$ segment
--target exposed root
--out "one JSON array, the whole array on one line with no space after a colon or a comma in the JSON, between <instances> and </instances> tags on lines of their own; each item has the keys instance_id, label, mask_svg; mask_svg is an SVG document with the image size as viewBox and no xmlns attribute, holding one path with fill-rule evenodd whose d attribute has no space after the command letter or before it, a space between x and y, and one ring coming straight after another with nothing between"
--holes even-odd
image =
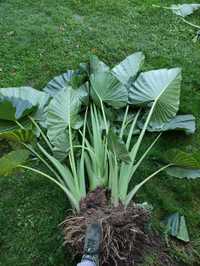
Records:
<instances>
[{"instance_id":1,"label":"exposed root","mask_svg":"<svg viewBox=\"0 0 200 266\"><path fill-rule=\"evenodd\" d=\"M101 224L103 233L101 259L101 265L107 266L106 265L126 266L136 265L138 258L142 257L145 243L147 242L147 236L145 232L145 228L150 216L149 212L145 209L134 204L126 209L122 206L115 208L109 206L106 196L105 191L99 189L94 193L90 193L86 200L81 203L81 211L80 216L75 216L68 217L63 223L65 244L72 248L74 255L79 255L83 253L84 239L87 226L92 223L98 222Z\"/></svg>"},{"instance_id":2,"label":"exposed root","mask_svg":"<svg viewBox=\"0 0 200 266\"><path fill-rule=\"evenodd\" d=\"M145 209L139 205L133 203L126 209L121 205L116 208L110 207L108 199L110 195L106 195L106 191L98 188L97 190L89 194L85 200L81 202L81 213L76 216L71 216L66 218L62 225L64 232L65 245L71 248L74 256L83 254L83 249L86 229L89 224L98 222L101 225L103 234L100 259L101 259L100 265L105 266L134 266L142 264L146 255L155 256L155 264L151 265L168 266L177 266L176 262L168 255L168 249L164 242L161 239L160 235L154 232L147 232L145 228L149 221L150 217L150 213Z\"/></svg>"}]
</instances>

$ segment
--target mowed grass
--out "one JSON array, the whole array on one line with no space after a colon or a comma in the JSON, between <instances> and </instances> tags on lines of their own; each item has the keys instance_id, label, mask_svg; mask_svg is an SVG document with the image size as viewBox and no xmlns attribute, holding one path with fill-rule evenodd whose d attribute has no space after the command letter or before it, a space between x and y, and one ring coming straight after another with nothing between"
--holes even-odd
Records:
<instances>
[{"instance_id":1,"label":"mowed grass","mask_svg":"<svg viewBox=\"0 0 200 266\"><path fill-rule=\"evenodd\" d=\"M197 119L197 132L194 136L190 137L180 133L171 133L165 134L150 156L150 160L144 163L141 169L137 173L137 181L153 171L155 167L151 159L165 153L168 148L177 147L188 150L199 150L200 144L199 116L200 112L200 43L193 43L191 39L195 36L196 30L183 22L169 11L152 7L152 4L171 5L174 1L126 0L60 0L54 1L40 0L0 0L0 87L7 87L28 85L41 90L50 79L68 69L75 68L81 62L87 61L91 53L95 53L108 64L113 65L135 51L143 51L146 56L145 70L167 67L183 67L183 81L180 113L193 113ZM19 173L12 176L0 178L0 266L51 266L71 265L62 247L62 235L58 225L64 218L69 207L68 201L59 189L40 177L27 173ZM200 180L192 181L171 179L163 173L147 184L137 197L138 201L147 201L154 205L155 214L156 218L161 219L169 213L178 211L186 216L191 238L195 249L200 253L200 248L197 244L200 237ZM198 265L198 260L194 261L193 257L177 251L176 255L182 260L181 265ZM200 12L198 11L188 19L193 23L200 24ZM152 135L146 138L145 145L152 139ZM176 1L176 3L182 3L186 1Z\"/></svg>"}]
</instances>

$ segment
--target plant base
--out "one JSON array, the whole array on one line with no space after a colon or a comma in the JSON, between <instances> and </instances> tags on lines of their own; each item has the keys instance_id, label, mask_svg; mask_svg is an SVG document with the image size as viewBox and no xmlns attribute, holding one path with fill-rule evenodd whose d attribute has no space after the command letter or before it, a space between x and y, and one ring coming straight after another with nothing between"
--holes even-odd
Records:
<instances>
[{"instance_id":1,"label":"plant base","mask_svg":"<svg viewBox=\"0 0 200 266\"><path fill-rule=\"evenodd\" d=\"M144 261L144 254L148 252L154 240L156 245L159 245L158 239L151 240L146 228L150 218L150 213L144 208L134 203L126 209L121 205L115 208L109 206L108 195L106 195L106 191L98 188L96 191L89 193L86 199L81 202L81 211L79 215L75 216L67 217L63 223L65 244L73 250L74 256L83 254L84 239L86 230L88 224L99 222L102 226L103 236L100 259L101 259L101 265L105 266L109 265L124 266L140 265L140 263ZM164 264L158 264L161 265L176 265L174 264L168 264L165 255Z\"/></svg>"}]
</instances>

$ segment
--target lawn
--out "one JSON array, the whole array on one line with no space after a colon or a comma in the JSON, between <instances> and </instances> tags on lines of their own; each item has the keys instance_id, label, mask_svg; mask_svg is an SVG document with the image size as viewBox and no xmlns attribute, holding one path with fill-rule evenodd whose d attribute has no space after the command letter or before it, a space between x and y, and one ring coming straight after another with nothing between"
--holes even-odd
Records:
<instances>
[{"instance_id":1,"label":"lawn","mask_svg":"<svg viewBox=\"0 0 200 266\"><path fill-rule=\"evenodd\" d=\"M150 159L165 152L167 148L177 147L188 150L198 150L200 146L199 114L200 110L200 42L193 43L192 39L195 35L195 29L181 21L179 17L173 15L170 11L152 7L152 3L167 6L175 1L131 0L59 0L55 1L45 0L5 0L0 0L0 87L10 87L28 85L38 89L42 89L50 79L68 69L74 68L81 62L87 61L91 53L95 53L107 63L113 65L134 51L143 51L146 56L145 70L159 68L180 66L183 70L183 81L180 113L192 113L197 117L197 133L192 137L179 133L169 133L164 135L162 139L151 154ZM5 266L49 266L74 265L69 262L62 246L62 235L58 225L65 218L69 205L65 197L60 190L46 180L29 173L19 173L12 176L0 178L0 265ZM200 238L200 180L192 181L174 179L163 174L148 183L138 197L137 201L147 201L154 205L156 219L161 219L169 213L179 211L186 217L193 245L193 249L200 253L200 245L198 246ZM194 252L190 255L178 249L175 253L182 265L200 265L194 258ZM138 179L151 172L154 165L149 159L138 173ZM199 24L200 10L187 19L194 23ZM176 3L193 2L195 1L176 1ZM1 142L0 149L6 146Z\"/></svg>"}]
</instances>

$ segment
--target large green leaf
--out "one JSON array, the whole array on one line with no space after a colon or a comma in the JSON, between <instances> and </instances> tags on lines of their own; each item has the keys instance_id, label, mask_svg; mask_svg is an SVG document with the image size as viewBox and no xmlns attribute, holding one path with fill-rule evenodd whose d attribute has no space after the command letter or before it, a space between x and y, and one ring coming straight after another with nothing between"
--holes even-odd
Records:
<instances>
[{"instance_id":1,"label":"large green leaf","mask_svg":"<svg viewBox=\"0 0 200 266\"><path fill-rule=\"evenodd\" d=\"M99 60L99 59L96 55L92 55L90 58L90 62L89 69L90 67L89 72L89 74L95 74L101 72L105 72L109 71L109 67L103 62Z\"/></svg>"},{"instance_id":2,"label":"large green leaf","mask_svg":"<svg viewBox=\"0 0 200 266\"><path fill-rule=\"evenodd\" d=\"M17 88L1 88L0 91L0 119L14 121L19 119L29 114L43 103L48 99L48 95L45 93L34 89L30 87L19 87Z\"/></svg>"},{"instance_id":3,"label":"large green leaf","mask_svg":"<svg viewBox=\"0 0 200 266\"><path fill-rule=\"evenodd\" d=\"M168 162L173 164L174 166L168 168L166 171L168 175L180 178L185 178L192 179L199 178L200 176L200 157L199 152L193 153L188 153L180 150L174 149L167 152L164 157L164 161Z\"/></svg>"},{"instance_id":4,"label":"large green leaf","mask_svg":"<svg viewBox=\"0 0 200 266\"><path fill-rule=\"evenodd\" d=\"M159 132L172 130L183 131L187 134L194 134L196 129L195 117L192 115L177 115L177 116L173 118L168 122L164 123L161 125L156 125L156 123L152 124L150 124L147 128L148 131L153 132ZM144 123L141 120L138 124L139 127L142 128Z\"/></svg>"},{"instance_id":5,"label":"large green leaf","mask_svg":"<svg viewBox=\"0 0 200 266\"><path fill-rule=\"evenodd\" d=\"M31 142L34 138L34 133L33 129L29 128L25 129L17 129L0 133L0 140L2 139L9 140L15 142Z\"/></svg>"},{"instance_id":6,"label":"large green leaf","mask_svg":"<svg viewBox=\"0 0 200 266\"><path fill-rule=\"evenodd\" d=\"M64 148L66 153L69 146L69 142L68 131L69 125L74 129L78 129L82 126L83 122L82 118L79 114L81 106L85 97L87 97L87 93L83 90L79 89L75 90L70 87L66 87L55 96L51 101L48 107L47 118L47 135L51 142L55 147L55 151L63 151Z\"/></svg>"},{"instance_id":7,"label":"large green leaf","mask_svg":"<svg viewBox=\"0 0 200 266\"><path fill-rule=\"evenodd\" d=\"M115 108L120 108L126 105L128 101L128 93L127 88L118 81L116 77L115 77L109 72L99 72L90 76L91 86L91 96L95 103L99 105L100 100L105 103Z\"/></svg>"},{"instance_id":8,"label":"large green leaf","mask_svg":"<svg viewBox=\"0 0 200 266\"><path fill-rule=\"evenodd\" d=\"M46 91L48 92L48 89L50 95L55 97L56 94L65 89L67 90L70 86L66 85L68 84L68 82L64 83L60 82L59 84L60 75L58 78L57 82L53 80L52 83L52 85L48 87L46 87ZM47 120L48 106L46 105L44 105L44 107L38 109L34 117L35 120L38 121L43 128L47 128ZM81 101L84 103L82 104L88 105L89 99L89 83L87 82L86 82L80 86L81 87L74 89L77 91L77 95L81 94L80 95ZM57 86L53 86L54 83L54 81ZM74 77L76 76L75 74ZM69 71L68 72L69 74Z\"/></svg>"},{"instance_id":9,"label":"large green leaf","mask_svg":"<svg viewBox=\"0 0 200 266\"><path fill-rule=\"evenodd\" d=\"M178 178L182 178L193 179L200 178L200 169L193 169L177 167L171 167L167 169L166 168L166 173L170 176Z\"/></svg>"},{"instance_id":10,"label":"large green leaf","mask_svg":"<svg viewBox=\"0 0 200 266\"><path fill-rule=\"evenodd\" d=\"M174 5L175 4L171 5L171 10L172 8L173 13L179 16L185 17L192 14L195 11L199 9L200 9L200 4L182 4Z\"/></svg>"},{"instance_id":11,"label":"large green leaf","mask_svg":"<svg viewBox=\"0 0 200 266\"><path fill-rule=\"evenodd\" d=\"M181 68L174 68L172 69L164 69L156 70L145 72L140 74L138 78L133 84L130 89L129 98L130 103L134 105L145 106L150 106L155 105L152 116L151 115L151 120L149 125L154 127L154 125L158 126L171 120L176 114L178 110L180 101L181 73Z\"/></svg>"},{"instance_id":12,"label":"large green leaf","mask_svg":"<svg viewBox=\"0 0 200 266\"><path fill-rule=\"evenodd\" d=\"M186 218L178 213L174 213L165 219L165 223L167 227L167 231L171 236L176 237L176 238L185 242L190 242L189 235L185 219Z\"/></svg>"},{"instance_id":13,"label":"large green leaf","mask_svg":"<svg viewBox=\"0 0 200 266\"><path fill-rule=\"evenodd\" d=\"M128 84L130 82L135 78L143 63L145 58L144 54L141 52L137 52L130 55L127 58L117 65L112 69L112 73L118 78L118 80L124 84Z\"/></svg>"},{"instance_id":14,"label":"large green leaf","mask_svg":"<svg viewBox=\"0 0 200 266\"><path fill-rule=\"evenodd\" d=\"M69 85L70 82L73 76L74 72L73 70L68 70L67 72L53 78L47 85L43 90L44 91L48 93L49 95L53 97L64 88Z\"/></svg>"},{"instance_id":15,"label":"large green leaf","mask_svg":"<svg viewBox=\"0 0 200 266\"><path fill-rule=\"evenodd\" d=\"M47 85L43 90L51 96L53 97L64 88L70 86L74 88L75 89L80 87L85 81L85 74L78 70L76 71L72 70L68 70L67 72L53 78Z\"/></svg>"},{"instance_id":16,"label":"large green leaf","mask_svg":"<svg viewBox=\"0 0 200 266\"><path fill-rule=\"evenodd\" d=\"M191 168L195 169L200 168L200 162L197 154L195 153L188 153L177 149L173 149L166 152L164 157L166 162L172 163L176 166L180 167Z\"/></svg>"},{"instance_id":17,"label":"large green leaf","mask_svg":"<svg viewBox=\"0 0 200 266\"><path fill-rule=\"evenodd\" d=\"M51 142L53 145L53 156L60 161L63 161L66 157L68 153L70 147L69 138L69 133L67 129L66 131L64 131L53 140L51 140Z\"/></svg>"},{"instance_id":18,"label":"large green leaf","mask_svg":"<svg viewBox=\"0 0 200 266\"><path fill-rule=\"evenodd\" d=\"M0 175L5 176L6 176L12 173L15 169L19 167L19 166L27 161L30 153L26 150L22 149L22 150L13 151L7 154L0 158Z\"/></svg>"},{"instance_id":19,"label":"large green leaf","mask_svg":"<svg viewBox=\"0 0 200 266\"><path fill-rule=\"evenodd\" d=\"M36 112L33 115L34 120L38 122L43 128L46 128L47 127L46 123L47 117L47 111L48 105L50 101L51 98L46 92L46 95L48 95L46 98L42 99L41 100Z\"/></svg>"},{"instance_id":20,"label":"large green leaf","mask_svg":"<svg viewBox=\"0 0 200 266\"><path fill-rule=\"evenodd\" d=\"M67 130L58 136L57 137L53 143L53 156L57 159L62 162L67 156L69 152L70 148L69 135L69 131ZM75 145L75 146L79 144L77 136L77 131L74 130L72 136L73 145Z\"/></svg>"}]
</instances>

